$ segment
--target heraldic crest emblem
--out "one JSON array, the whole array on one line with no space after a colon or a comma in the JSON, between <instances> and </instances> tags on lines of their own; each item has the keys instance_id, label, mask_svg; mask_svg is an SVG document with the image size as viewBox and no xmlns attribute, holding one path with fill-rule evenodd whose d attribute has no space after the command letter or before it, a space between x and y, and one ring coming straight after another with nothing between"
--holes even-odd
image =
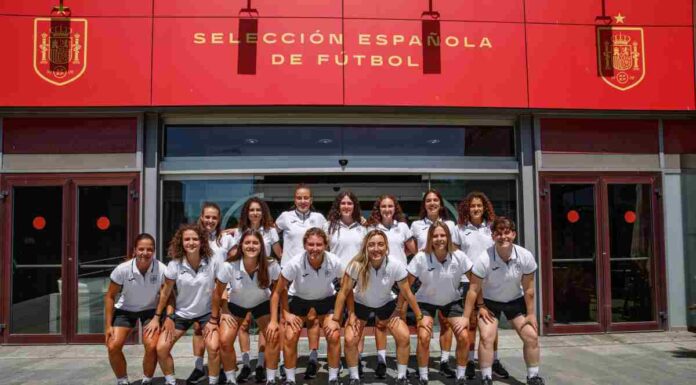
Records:
<instances>
[{"instance_id":1,"label":"heraldic crest emblem","mask_svg":"<svg viewBox=\"0 0 696 385\"><path fill-rule=\"evenodd\" d=\"M53 17L49 18L34 18L34 51L33 64L36 74L46 81L57 86L63 86L76 80L84 74L87 66L88 31L88 23L86 19L63 17Z\"/></svg>"},{"instance_id":2,"label":"heraldic crest emblem","mask_svg":"<svg viewBox=\"0 0 696 385\"><path fill-rule=\"evenodd\" d=\"M642 28L626 27L603 26L597 28L598 67L600 76L605 83L621 91L626 91L638 85L644 79L646 71L644 37Z\"/></svg>"}]
</instances>

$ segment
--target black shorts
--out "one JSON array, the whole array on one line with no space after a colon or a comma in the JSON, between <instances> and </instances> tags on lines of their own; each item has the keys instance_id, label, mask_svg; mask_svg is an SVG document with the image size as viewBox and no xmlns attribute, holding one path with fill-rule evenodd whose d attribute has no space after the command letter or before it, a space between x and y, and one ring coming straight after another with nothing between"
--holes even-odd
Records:
<instances>
[{"instance_id":1,"label":"black shorts","mask_svg":"<svg viewBox=\"0 0 696 385\"><path fill-rule=\"evenodd\" d=\"M464 313L463 304L462 300L457 300L441 306L422 302L419 302L418 304L424 316L429 316L435 318L437 311L440 311L445 318L455 317L462 316Z\"/></svg>"},{"instance_id":2,"label":"black shorts","mask_svg":"<svg viewBox=\"0 0 696 385\"><path fill-rule=\"evenodd\" d=\"M211 312L204 315L196 318L189 319L181 317L175 314L172 317L175 324L175 329L185 331L189 329L194 323L198 323L201 330L205 327L205 324L209 321L211 317Z\"/></svg>"},{"instance_id":3,"label":"black shorts","mask_svg":"<svg viewBox=\"0 0 696 385\"><path fill-rule=\"evenodd\" d=\"M228 307L232 315L239 318L245 318L248 312L250 312L255 320L257 320L262 317L270 314L270 301L265 301L260 304L255 306L251 308L245 308L235 304L231 302L228 302Z\"/></svg>"},{"instance_id":4,"label":"black shorts","mask_svg":"<svg viewBox=\"0 0 696 385\"><path fill-rule=\"evenodd\" d=\"M297 316L306 317L310 310L314 307L317 316L322 316L328 314L332 314L334 310L334 306L336 297L332 296L317 300L306 300L296 296L291 296L288 300L289 312Z\"/></svg>"},{"instance_id":5,"label":"black shorts","mask_svg":"<svg viewBox=\"0 0 696 385\"><path fill-rule=\"evenodd\" d=\"M460 284L458 288L459 291L463 300L465 300L469 290L470 282L460 282Z\"/></svg>"},{"instance_id":6,"label":"black shorts","mask_svg":"<svg viewBox=\"0 0 696 385\"><path fill-rule=\"evenodd\" d=\"M369 307L361 304L357 302L354 303L356 317L363 321L368 321L371 317L375 317L379 320L387 320L393 314L396 307L396 300L393 300L378 308Z\"/></svg>"},{"instance_id":7,"label":"black shorts","mask_svg":"<svg viewBox=\"0 0 696 385\"><path fill-rule=\"evenodd\" d=\"M132 312L114 308L114 312L112 322L112 326L117 327L135 328L137 325L137 321L140 320L141 325L144 326L154 317L155 313L155 309L146 310L138 312Z\"/></svg>"},{"instance_id":8,"label":"black shorts","mask_svg":"<svg viewBox=\"0 0 696 385\"><path fill-rule=\"evenodd\" d=\"M507 319L511 320L515 318L520 315L525 316L527 315L527 310L525 301L523 296L516 299L506 303L500 302L484 299L484 303L487 309L490 310L497 319L501 319L500 318L501 313L504 313Z\"/></svg>"}]
</instances>

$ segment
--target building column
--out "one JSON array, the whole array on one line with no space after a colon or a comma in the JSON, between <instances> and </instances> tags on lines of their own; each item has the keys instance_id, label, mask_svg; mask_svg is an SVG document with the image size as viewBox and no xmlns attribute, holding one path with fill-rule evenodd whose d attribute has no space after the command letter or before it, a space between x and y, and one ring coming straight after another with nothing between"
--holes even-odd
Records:
<instances>
[{"instance_id":1,"label":"building column","mask_svg":"<svg viewBox=\"0 0 696 385\"><path fill-rule=\"evenodd\" d=\"M157 249L159 250L158 255L162 256L164 244L159 237L159 209L158 205L159 187L159 175L158 171L159 155L159 124L158 115L154 113L149 113L145 115L144 134L144 158L142 188L143 195L142 199L143 211L143 231L155 236L158 241Z\"/></svg>"}]
</instances>

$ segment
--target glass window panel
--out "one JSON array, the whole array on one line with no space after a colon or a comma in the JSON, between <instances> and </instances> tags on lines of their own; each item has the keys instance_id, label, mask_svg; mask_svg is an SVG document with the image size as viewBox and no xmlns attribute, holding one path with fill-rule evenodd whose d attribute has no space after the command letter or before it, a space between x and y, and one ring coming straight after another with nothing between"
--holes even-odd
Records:
<instances>
[{"instance_id":1,"label":"glass window panel","mask_svg":"<svg viewBox=\"0 0 696 385\"><path fill-rule=\"evenodd\" d=\"M515 180L468 180L452 178L452 179L439 178L431 180L431 187L437 189L442 195L445 202L445 206L451 219L456 223L458 219L457 208L461 200L469 193L475 191L483 192L492 202L496 215L509 217L517 223L517 208L516 185ZM412 219L417 219L418 211L410 213Z\"/></svg>"},{"instance_id":2,"label":"glass window panel","mask_svg":"<svg viewBox=\"0 0 696 385\"><path fill-rule=\"evenodd\" d=\"M474 126L466 128L465 145L465 155L470 156L500 156L511 157L515 156L515 150L514 129L510 126Z\"/></svg>"},{"instance_id":3,"label":"glass window panel","mask_svg":"<svg viewBox=\"0 0 696 385\"><path fill-rule=\"evenodd\" d=\"M77 327L77 333L103 333L104 310L103 299L109 285L109 277L113 269L125 259L127 253L128 231L128 186L79 186L78 191L78 222L77 226L78 248Z\"/></svg>"},{"instance_id":4,"label":"glass window panel","mask_svg":"<svg viewBox=\"0 0 696 385\"><path fill-rule=\"evenodd\" d=\"M14 334L61 334L62 266L62 227L63 215L62 211L63 189L60 185L49 187L15 187L13 191L12 246L12 294L10 332Z\"/></svg>"},{"instance_id":5,"label":"glass window panel","mask_svg":"<svg viewBox=\"0 0 696 385\"><path fill-rule=\"evenodd\" d=\"M345 155L397 155L420 156L464 156L464 129L460 127L440 127L436 126L430 127L408 126L364 126L362 127L346 127L343 131L343 147Z\"/></svg>"},{"instance_id":6,"label":"glass window panel","mask_svg":"<svg viewBox=\"0 0 696 385\"><path fill-rule=\"evenodd\" d=\"M655 320L652 271L653 249L651 201L651 184L609 184L608 189L611 290L612 322L634 322Z\"/></svg>"}]
</instances>

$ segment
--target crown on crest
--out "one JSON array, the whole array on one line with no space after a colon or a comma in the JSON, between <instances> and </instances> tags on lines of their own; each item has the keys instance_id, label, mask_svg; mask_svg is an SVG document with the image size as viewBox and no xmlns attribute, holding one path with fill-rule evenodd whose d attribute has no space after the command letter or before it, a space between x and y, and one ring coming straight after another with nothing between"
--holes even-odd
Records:
<instances>
[{"instance_id":1,"label":"crown on crest","mask_svg":"<svg viewBox=\"0 0 696 385\"><path fill-rule=\"evenodd\" d=\"M632 40L630 36L622 34L619 34L612 36L612 40L613 44L618 45L629 45L630 41Z\"/></svg>"}]
</instances>

